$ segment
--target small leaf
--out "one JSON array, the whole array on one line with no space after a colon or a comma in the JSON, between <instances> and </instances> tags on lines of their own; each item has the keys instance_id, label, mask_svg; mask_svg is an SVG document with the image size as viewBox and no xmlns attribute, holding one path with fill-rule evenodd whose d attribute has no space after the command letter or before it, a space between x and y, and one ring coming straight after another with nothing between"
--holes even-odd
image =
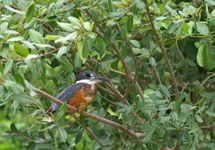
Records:
<instances>
[{"instance_id":1,"label":"small leaf","mask_svg":"<svg viewBox=\"0 0 215 150\"><path fill-rule=\"evenodd\" d=\"M131 105L128 109L125 114L125 116L129 114L133 111L134 107L134 105Z\"/></svg>"},{"instance_id":2,"label":"small leaf","mask_svg":"<svg viewBox=\"0 0 215 150\"><path fill-rule=\"evenodd\" d=\"M176 102L174 108L175 106L175 112L180 108L182 101L185 97L185 93L183 92L179 97Z\"/></svg>"},{"instance_id":3,"label":"small leaf","mask_svg":"<svg viewBox=\"0 0 215 150\"><path fill-rule=\"evenodd\" d=\"M208 114L210 116L215 117L215 112L213 112L207 111L206 114Z\"/></svg>"},{"instance_id":4,"label":"small leaf","mask_svg":"<svg viewBox=\"0 0 215 150\"><path fill-rule=\"evenodd\" d=\"M77 30L69 23L62 23L57 21L58 26L64 30L69 32L73 32Z\"/></svg>"},{"instance_id":5,"label":"small leaf","mask_svg":"<svg viewBox=\"0 0 215 150\"><path fill-rule=\"evenodd\" d=\"M28 53L29 54L28 50L24 47L22 45L18 44L15 43L14 45L14 49L16 53L20 55L20 56L27 57Z\"/></svg>"},{"instance_id":6,"label":"small leaf","mask_svg":"<svg viewBox=\"0 0 215 150\"><path fill-rule=\"evenodd\" d=\"M75 139L75 142L76 144L80 142L82 138L82 131L79 131Z\"/></svg>"},{"instance_id":7,"label":"small leaf","mask_svg":"<svg viewBox=\"0 0 215 150\"><path fill-rule=\"evenodd\" d=\"M157 66L156 61L154 57L151 57L149 60L150 64L154 66Z\"/></svg>"},{"instance_id":8,"label":"small leaf","mask_svg":"<svg viewBox=\"0 0 215 150\"><path fill-rule=\"evenodd\" d=\"M178 30L181 24L180 23L180 22L176 23L168 30L169 35L170 34L171 34Z\"/></svg>"},{"instance_id":9,"label":"small leaf","mask_svg":"<svg viewBox=\"0 0 215 150\"><path fill-rule=\"evenodd\" d=\"M78 19L72 16L71 16L67 18L69 19L68 20L73 24L79 26L81 26L81 21Z\"/></svg>"},{"instance_id":10,"label":"small leaf","mask_svg":"<svg viewBox=\"0 0 215 150\"><path fill-rule=\"evenodd\" d=\"M104 41L108 41L110 39L111 35L111 30L112 32L111 28L108 28L105 33L104 36Z\"/></svg>"},{"instance_id":11,"label":"small leaf","mask_svg":"<svg viewBox=\"0 0 215 150\"><path fill-rule=\"evenodd\" d=\"M153 130L149 132L142 140L143 143L148 143L152 137L154 131Z\"/></svg>"},{"instance_id":12,"label":"small leaf","mask_svg":"<svg viewBox=\"0 0 215 150\"><path fill-rule=\"evenodd\" d=\"M96 22L98 20L98 16L95 11L91 9L90 12L92 16L92 17Z\"/></svg>"},{"instance_id":13,"label":"small leaf","mask_svg":"<svg viewBox=\"0 0 215 150\"><path fill-rule=\"evenodd\" d=\"M27 23L31 21L34 15L35 10L35 6L33 2L33 0L29 5L26 11L26 18L27 22L26 20Z\"/></svg>"},{"instance_id":14,"label":"small leaf","mask_svg":"<svg viewBox=\"0 0 215 150\"><path fill-rule=\"evenodd\" d=\"M167 5L165 7L170 13L176 15L174 16L178 16L178 14L175 10L171 8Z\"/></svg>"},{"instance_id":15,"label":"small leaf","mask_svg":"<svg viewBox=\"0 0 215 150\"><path fill-rule=\"evenodd\" d=\"M140 48L140 45L138 41L134 40L130 40L130 44L131 42L135 47Z\"/></svg>"},{"instance_id":16,"label":"small leaf","mask_svg":"<svg viewBox=\"0 0 215 150\"><path fill-rule=\"evenodd\" d=\"M204 67L204 65L207 70L212 70L215 66L215 55L213 50L210 45L206 45L204 44L200 46L198 50L197 57L197 62L199 66Z\"/></svg>"},{"instance_id":17,"label":"small leaf","mask_svg":"<svg viewBox=\"0 0 215 150\"><path fill-rule=\"evenodd\" d=\"M145 35L143 38L143 45L148 45L150 43L151 39L151 31L147 31L146 30Z\"/></svg>"},{"instance_id":18,"label":"small leaf","mask_svg":"<svg viewBox=\"0 0 215 150\"><path fill-rule=\"evenodd\" d=\"M6 75L11 69L13 64L13 60L9 59L6 64L5 66L3 75Z\"/></svg>"},{"instance_id":19,"label":"small leaf","mask_svg":"<svg viewBox=\"0 0 215 150\"><path fill-rule=\"evenodd\" d=\"M44 39L49 40L56 40L60 38L61 37L63 36L60 35L46 35L44 38Z\"/></svg>"},{"instance_id":20,"label":"small leaf","mask_svg":"<svg viewBox=\"0 0 215 150\"><path fill-rule=\"evenodd\" d=\"M33 91L36 91L36 88L30 84L27 80L24 79L25 84L27 88Z\"/></svg>"},{"instance_id":21,"label":"small leaf","mask_svg":"<svg viewBox=\"0 0 215 150\"><path fill-rule=\"evenodd\" d=\"M83 62L83 64L84 64L86 60L87 59L83 57L83 47L81 43L82 42L77 42L78 53L79 57Z\"/></svg>"},{"instance_id":22,"label":"small leaf","mask_svg":"<svg viewBox=\"0 0 215 150\"><path fill-rule=\"evenodd\" d=\"M34 103L34 101L29 95L19 94L14 94L11 96L13 100L14 99L16 101L25 103L30 104Z\"/></svg>"},{"instance_id":23,"label":"small leaf","mask_svg":"<svg viewBox=\"0 0 215 150\"><path fill-rule=\"evenodd\" d=\"M29 30L30 37L33 42L37 44L45 44L45 42L41 34L38 32L32 29Z\"/></svg>"},{"instance_id":24,"label":"small leaf","mask_svg":"<svg viewBox=\"0 0 215 150\"><path fill-rule=\"evenodd\" d=\"M125 40L126 38L126 29L125 24L121 27L120 32L120 33L122 40Z\"/></svg>"},{"instance_id":25,"label":"small leaf","mask_svg":"<svg viewBox=\"0 0 215 150\"><path fill-rule=\"evenodd\" d=\"M126 13L123 11L124 12L120 11L118 12L114 12L108 13L108 17L112 18L115 17L122 16Z\"/></svg>"},{"instance_id":26,"label":"small leaf","mask_svg":"<svg viewBox=\"0 0 215 150\"><path fill-rule=\"evenodd\" d=\"M64 46L60 48L56 56L57 60L58 59L64 54L67 52L67 48L68 47Z\"/></svg>"},{"instance_id":27,"label":"small leaf","mask_svg":"<svg viewBox=\"0 0 215 150\"><path fill-rule=\"evenodd\" d=\"M187 123L190 128L192 128L194 125L194 119L193 114L189 114L187 118ZM207 112L206 111L206 113L207 113ZM214 114L215 114L215 113L214 112Z\"/></svg>"},{"instance_id":28,"label":"small leaf","mask_svg":"<svg viewBox=\"0 0 215 150\"><path fill-rule=\"evenodd\" d=\"M86 37L84 40L84 45L82 53L83 57L83 58L87 58L89 54L89 47Z\"/></svg>"},{"instance_id":29,"label":"small leaf","mask_svg":"<svg viewBox=\"0 0 215 150\"><path fill-rule=\"evenodd\" d=\"M41 80L43 83L43 85L46 85L46 67L44 66L44 62L41 62Z\"/></svg>"},{"instance_id":30,"label":"small leaf","mask_svg":"<svg viewBox=\"0 0 215 150\"><path fill-rule=\"evenodd\" d=\"M19 74L18 73L14 75L14 77L17 83L18 82L20 84L24 87L26 87L23 77Z\"/></svg>"},{"instance_id":31,"label":"small leaf","mask_svg":"<svg viewBox=\"0 0 215 150\"><path fill-rule=\"evenodd\" d=\"M70 71L74 70L73 69L73 67L71 63L65 56L61 56L58 60L59 62L65 70Z\"/></svg>"},{"instance_id":32,"label":"small leaf","mask_svg":"<svg viewBox=\"0 0 215 150\"><path fill-rule=\"evenodd\" d=\"M165 96L170 97L170 94L167 88L163 85L159 85L160 88L162 92Z\"/></svg>"},{"instance_id":33,"label":"small leaf","mask_svg":"<svg viewBox=\"0 0 215 150\"><path fill-rule=\"evenodd\" d=\"M66 133L65 129L60 126L58 128L58 133L60 138L62 142L66 142L67 137L67 133Z\"/></svg>"},{"instance_id":34,"label":"small leaf","mask_svg":"<svg viewBox=\"0 0 215 150\"><path fill-rule=\"evenodd\" d=\"M78 53L75 54L75 58L74 62L76 67L79 68L81 67L81 60L78 55Z\"/></svg>"},{"instance_id":35,"label":"small leaf","mask_svg":"<svg viewBox=\"0 0 215 150\"><path fill-rule=\"evenodd\" d=\"M196 23L197 29L197 30L200 34L207 35L208 35L209 31L208 26L206 24L200 23Z\"/></svg>"},{"instance_id":36,"label":"small leaf","mask_svg":"<svg viewBox=\"0 0 215 150\"><path fill-rule=\"evenodd\" d=\"M178 114L175 112L173 112L171 116L172 122L175 123L178 119Z\"/></svg>"},{"instance_id":37,"label":"small leaf","mask_svg":"<svg viewBox=\"0 0 215 150\"><path fill-rule=\"evenodd\" d=\"M195 119L199 122L202 123L203 122L202 118L198 115L195 115Z\"/></svg>"},{"instance_id":38,"label":"small leaf","mask_svg":"<svg viewBox=\"0 0 215 150\"><path fill-rule=\"evenodd\" d=\"M107 111L108 111L108 113L112 116L118 116L117 112L113 112L111 108L109 107Z\"/></svg>"}]
</instances>

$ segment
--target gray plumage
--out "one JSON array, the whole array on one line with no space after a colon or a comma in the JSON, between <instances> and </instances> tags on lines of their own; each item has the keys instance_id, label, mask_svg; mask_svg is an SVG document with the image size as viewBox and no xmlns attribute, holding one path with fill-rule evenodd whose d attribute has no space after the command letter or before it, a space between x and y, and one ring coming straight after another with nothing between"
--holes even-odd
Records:
<instances>
[{"instance_id":1,"label":"gray plumage","mask_svg":"<svg viewBox=\"0 0 215 150\"><path fill-rule=\"evenodd\" d=\"M68 105L72 97L74 97L77 91L81 89L82 87L88 85L85 83L80 83L76 84L77 83L73 84L68 87L59 93L56 97L56 99L60 100L60 101L64 102L66 101L67 103ZM51 106L52 112L59 111L59 110L61 106L55 103L51 103L53 104Z\"/></svg>"}]
</instances>

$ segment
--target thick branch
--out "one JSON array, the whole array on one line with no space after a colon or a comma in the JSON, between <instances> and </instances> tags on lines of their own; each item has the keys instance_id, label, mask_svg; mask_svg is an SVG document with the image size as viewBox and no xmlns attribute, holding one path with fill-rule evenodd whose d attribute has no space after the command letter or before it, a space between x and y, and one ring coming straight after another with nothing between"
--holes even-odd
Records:
<instances>
[{"instance_id":1,"label":"thick branch","mask_svg":"<svg viewBox=\"0 0 215 150\"><path fill-rule=\"evenodd\" d=\"M123 126L117 123L112 121L98 116L84 111L80 113L82 114L80 115L83 115L87 117L91 118L100 122L107 124L116 128L122 131L130 136L135 139L142 138L144 138L146 135L146 133L142 134L140 133L136 133L130 130L128 130ZM36 89L36 93L37 93L47 98L53 102L59 105L61 105L64 103L59 100L58 100L52 96L46 93L45 92L38 89ZM67 104L67 108L75 112L79 113L76 108Z\"/></svg>"}]
</instances>

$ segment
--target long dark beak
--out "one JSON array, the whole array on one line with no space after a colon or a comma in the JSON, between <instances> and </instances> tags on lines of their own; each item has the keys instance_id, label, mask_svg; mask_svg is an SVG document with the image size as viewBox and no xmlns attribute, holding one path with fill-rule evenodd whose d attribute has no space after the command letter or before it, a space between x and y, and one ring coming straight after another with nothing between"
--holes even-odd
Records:
<instances>
[{"instance_id":1,"label":"long dark beak","mask_svg":"<svg viewBox=\"0 0 215 150\"><path fill-rule=\"evenodd\" d=\"M110 81L110 79L102 77L97 77L99 76L92 78L92 80L95 80L99 82L103 82Z\"/></svg>"}]
</instances>

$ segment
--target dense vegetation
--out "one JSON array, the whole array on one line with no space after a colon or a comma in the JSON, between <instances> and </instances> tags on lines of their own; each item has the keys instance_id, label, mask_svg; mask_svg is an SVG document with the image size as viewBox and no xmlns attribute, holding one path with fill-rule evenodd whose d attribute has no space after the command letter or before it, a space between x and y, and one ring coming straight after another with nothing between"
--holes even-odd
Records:
<instances>
[{"instance_id":1,"label":"dense vegetation","mask_svg":"<svg viewBox=\"0 0 215 150\"><path fill-rule=\"evenodd\" d=\"M215 115L215 79L214 75L215 67L215 38L214 34L215 20L215 1L211 0L182 0L99 0L95 1L81 0L2 0L0 4L0 132L0 149L29 149L33 150L48 149L101 149L147 149L160 149L164 150L189 149L215 149L214 119ZM84 70L91 70L101 76L110 78L112 82L97 84L98 92L94 100L85 110L82 114L65 115L66 109L66 103L61 107L60 111L50 116L46 115L42 118L39 117L47 110L57 94L75 81L75 75ZM34 121L39 122L32 127Z\"/></svg>"}]
</instances>

